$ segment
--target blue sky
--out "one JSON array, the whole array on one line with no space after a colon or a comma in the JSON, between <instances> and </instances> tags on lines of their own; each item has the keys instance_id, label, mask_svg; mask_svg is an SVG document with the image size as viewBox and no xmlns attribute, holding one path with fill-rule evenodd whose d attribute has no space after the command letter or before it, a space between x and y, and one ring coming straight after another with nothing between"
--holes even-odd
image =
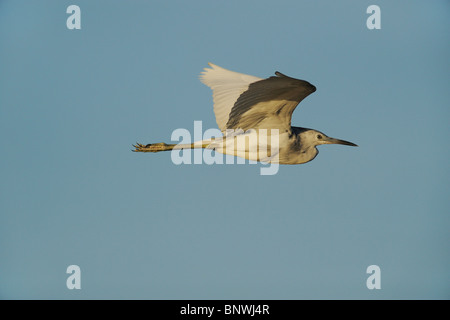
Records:
<instances>
[{"instance_id":1,"label":"blue sky","mask_svg":"<svg viewBox=\"0 0 450 320\"><path fill-rule=\"evenodd\" d=\"M449 108L449 3L443 0L427 2L393 1L245 1L0 1L0 142L2 146L0 192L0 297L6 299L450 299L449 265ZM303 165L281 167L275 176L260 176L259 165L173 165L169 153L143 154L131 153L131 143L169 142L172 131L178 128L193 130L194 120L202 120L204 130L215 127L211 91L197 79L208 62L236 71L265 78L277 71L314 83L318 90L302 102L292 117L293 125L317 129L331 136L355 142L360 147L322 146L316 160ZM381 30L366 29L366 8L374 3L381 7ZM68 30L66 8L73 3L81 7L81 30ZM378 265L381 270L381 290L369 290L366 285L368 265ZM68 290L66 268L74 264L81 268L81 290Z\"/></svg>"}]
</instances>

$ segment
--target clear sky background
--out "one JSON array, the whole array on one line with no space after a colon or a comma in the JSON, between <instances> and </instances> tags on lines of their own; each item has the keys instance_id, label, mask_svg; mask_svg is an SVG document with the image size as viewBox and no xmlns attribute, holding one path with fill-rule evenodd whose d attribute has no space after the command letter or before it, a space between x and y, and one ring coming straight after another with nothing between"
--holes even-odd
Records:
<instances>
[{"instance_id":1,"label":"clear sky background","mask_svg":"<svg viewBox=\"0 0 450 320\"><path fill-rule=\"evenodd\" d=\"M4 299L450 299L449 204L449 129L450 81L449 1L438 1L86 1L0 1L0 297ZM281 166L277 175L260 176L260 165L173 165L170 153L142 154L131 152L131 143L169 142L173 129L184 128L193 131L194 120L202 120L204 129L216 127L210 90L197 77L209 61L235 71L266 78L277 71L314 83L318 90L301 103L293 116L293 125L317 129L328 135L357 143L361 147L321 146L319 156L307 165ZM366 28L367 7L373 3L381 7L381 31ZM81 7L81 30L66 29L67 7L73 3ZM66 268L73 263L81 268L81 290L68 290ZM366 286L368 265L381 267L381 290L369 290Z\"/></svg>"}]
</instances>

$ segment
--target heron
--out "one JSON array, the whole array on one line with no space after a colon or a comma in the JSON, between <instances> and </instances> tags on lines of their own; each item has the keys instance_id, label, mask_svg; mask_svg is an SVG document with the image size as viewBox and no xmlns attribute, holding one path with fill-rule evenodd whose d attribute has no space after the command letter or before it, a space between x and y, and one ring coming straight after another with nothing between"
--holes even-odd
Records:
<instances>
[{"instance_id":1,"label":"heron","mask_svg":"<svg viewBox=\"0 0 450 320\"><path fill-rule=\"evenodd\" d=\"M156 152L183 149L205 148L212 149L221 153L241 157L246 159L269 163L288 164L302 164L313 160L319 152L317 146L327 144L337 144L351 146L358 146L348 141L330 137L320 131L291 125L292 114L299 103L312 93L316 91L316 87L307 81L293 78L276 71L275 76L271 76L265 79L225 69L214 64L210 63L200 74L200 80L213 90L213 107L217 125L223 134L222 136L186 144L168 144L164 143L140 144L133 145L135 152ZM248 139L243 143L236 143L237 139L244 137ZM276 136L276 151L270 149ZM268 135L268 139L262 139L262 133ZM261 150L265 150L263 157Z\"/></svg>"}]
</instances>

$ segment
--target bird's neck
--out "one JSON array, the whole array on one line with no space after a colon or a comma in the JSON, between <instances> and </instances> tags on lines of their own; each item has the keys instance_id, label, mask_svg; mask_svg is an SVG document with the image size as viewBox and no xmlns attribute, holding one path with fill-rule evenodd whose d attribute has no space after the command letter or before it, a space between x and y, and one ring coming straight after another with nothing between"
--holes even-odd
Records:
<instances>
[{"instance_id":1,"label":"bird's neck","mask_svg":"<svg viewBox=\"0 0 450 320\"><path fill-rule=\"evenodd\" d=\"M314 146L310 146L304 149L302 147L299 154L299 157L301 161L301 163L305 163L310 161L314 159L317 155L318 153L318 149Z\"/></svg>"},{"instance_id":2,"label":"bird's neck","mask_svg":"<svg viewBox=\"0 0 450 320\"><path fill-rule=\"evenodd\" d=\"M292 132L289 136L289 140L285 143L288 147L280 149L280 160L285 164L300 164L308 162L314 159L318 153L317 148L312 144L307 141L305 136L302 137L302 133L310 129L303 128L299 127L292 127Z\"/></svg>"},{"instance_id":3,"label":"bird's neck","mask_svg":"<svg viewBox=\"0 0 450 320\"><path fill-rule=\"evenodd\" d=\"M302 136L301 132L304 131L309 130L311 129L301 128L297 128L298 132L297 136L297 140L300 148L299 149L298 155L300 163L304 163L308 162L312 160L317 156L318 152L318 150L315 145L311 144L308 141L302 140L306 138Z\"/></svg>"}]
</instances>

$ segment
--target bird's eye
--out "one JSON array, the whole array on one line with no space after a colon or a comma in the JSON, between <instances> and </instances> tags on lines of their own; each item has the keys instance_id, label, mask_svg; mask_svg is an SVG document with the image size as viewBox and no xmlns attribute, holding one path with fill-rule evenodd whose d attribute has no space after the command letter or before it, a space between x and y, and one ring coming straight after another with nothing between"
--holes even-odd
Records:
<instances>
[{"instance_id":1,"label":"bird's eye","mask_svg":"<svg viewBox=\"0 0 450 320\"><path fill-rule=\"evenodd\" d=\"M317 139L320 139L318 140L322 139L322 137L319 133L319 135L317 135Z\"/></svg>"}]
</instances>

